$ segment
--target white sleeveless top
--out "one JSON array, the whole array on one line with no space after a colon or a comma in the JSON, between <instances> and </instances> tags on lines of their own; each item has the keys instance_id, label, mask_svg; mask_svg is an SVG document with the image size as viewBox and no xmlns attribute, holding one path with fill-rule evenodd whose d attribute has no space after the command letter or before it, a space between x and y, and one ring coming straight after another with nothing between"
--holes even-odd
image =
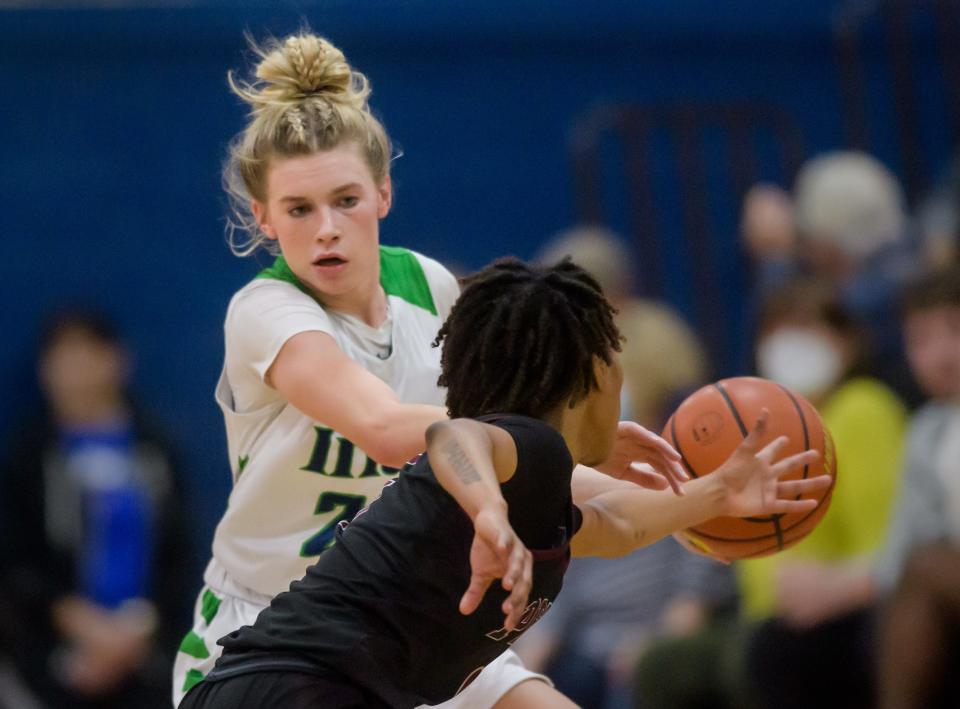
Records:
<instances>
[{"instance_id":1,"label":"white sleeveless top","mask_svg":"<svg viewBox=\"0 0 960 709\"><path fill-rule=\"evenodd\" d=\"M333 541L338 522L349 519L376 496L397 470L378 464L342 436L300 412L263 381L265 375L285 342L299 332L318 331L330 334L344 353L390 386L404 403L444 405L444 392L438 385L440 350L430 346L459 293L457 281L440 263L408 250L381 246L381 283L387 295L389 318L380 328L372 328L350 316L324 310L303 288L282 258L235 294L228 308L225 323L225 363L215 394L224 416L234 484L226 510L215 532L212 561L204 577L207 585L257 603L286 590Z\"/></svg>"}]
</instances>

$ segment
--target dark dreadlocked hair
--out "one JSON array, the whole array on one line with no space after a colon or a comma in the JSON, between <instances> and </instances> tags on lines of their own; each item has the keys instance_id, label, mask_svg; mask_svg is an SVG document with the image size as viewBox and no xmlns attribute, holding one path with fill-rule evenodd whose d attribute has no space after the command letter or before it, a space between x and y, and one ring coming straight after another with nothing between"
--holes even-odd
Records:
<instances>
[{"instance_id":1,"label":"dark dreadlocked hair","mask_svg":"<svg viewBox=\"0 0 960 709\"><path fill-rule=\"evenodd\" d=\"M439 384L448 388L446 403L451 417L473 417L493 413L513 413L541 418L569 398L575 404L597 386L594 370L594 356L610 364L612 351L620 351L621 336L613 320L615 309L608 303L595 279L568 258L549 268L534 267L514 258L500 259L463 281L464 289L433 344L443 346Z\"/></svg>"}]
</instances>

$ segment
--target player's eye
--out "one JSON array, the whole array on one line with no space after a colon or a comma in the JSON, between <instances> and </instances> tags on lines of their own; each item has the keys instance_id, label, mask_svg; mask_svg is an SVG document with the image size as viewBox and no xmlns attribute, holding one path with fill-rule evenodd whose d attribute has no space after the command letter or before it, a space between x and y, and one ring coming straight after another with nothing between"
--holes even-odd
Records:
<instances>
[{"instance_id":1,"label":"player's eye","mask_svg":"<svg viewBox=\"0 0 960 709\"><path fill-rule=\"evenodd\" d=\"M288 211L288 215L295 217L300 217L305 215L309 212L309 208L305 205L299 205L292 207Z\"/></svg>"},{"instance_id":2,"label":"player's eye","mask_svg":"<svg viewBox=\"0 0 960 709\"><path fill-rule=\"evenodd\" d=\"M340 201L340 206L344 208L350 208L356 206L360 199L356 196L350 195L352 196L344 196Z\"/></svg>"}]
</instances>

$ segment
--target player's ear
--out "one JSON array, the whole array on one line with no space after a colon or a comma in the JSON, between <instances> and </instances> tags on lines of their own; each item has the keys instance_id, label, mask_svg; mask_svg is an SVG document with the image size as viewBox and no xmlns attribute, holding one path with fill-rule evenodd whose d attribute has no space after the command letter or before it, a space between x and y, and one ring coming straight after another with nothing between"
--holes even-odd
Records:
<instances>
[{"instance_id":1,"label":"player's ear","mask_svg":"<svg viewBox=\"0 0 960 709\"><path fill-rule=\"evenodd\" d=\"M383 220L388 214L392 205L392 184L390 176L387 175L377 189L378 193L377 197L378 201L378 218Z\"/></svg>"},{"instance_id":2,"label":"player's ear","mask_svg":"<svg viewBox=\"0 0 960 709\"><path fill-rule=\"evenodd\" d=\"M594 355L593 360L593 364L594 376L599 389L603 389L608 385L608 381L614 373L614 368L612 363L607 363L602 357Z\"/></svg>"},{"instance_id":3,"label":"player's ear","mask_svg":"<svg viewBox=\"0 0 960 709\"><path fill-rule=\"evenodd\" d=\"M261 231L269 238L275 240L277 239L276 231L270 222L269 215L266 205L256 199L252 199L250 204L252 213Z\"/></svg>"}]
</instances>

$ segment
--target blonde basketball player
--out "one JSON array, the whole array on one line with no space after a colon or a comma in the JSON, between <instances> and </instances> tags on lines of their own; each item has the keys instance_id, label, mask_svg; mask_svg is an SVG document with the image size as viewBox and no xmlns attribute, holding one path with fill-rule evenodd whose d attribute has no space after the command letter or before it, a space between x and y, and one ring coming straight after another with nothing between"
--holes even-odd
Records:
<instances>
[{"instance_id":1,"label":"blonde basketball player","mask_svg":"<svg viewBox=\"0 0 960 709\"><path fill-rule=\"evenodd\" d=\"M341 51L320 37L303 33L258 48L259 61L252 82L230 79L232 89L252 108L248 125L231 146L224 179L235 206L235 227L250 238L233 248L241 256L263 247L277 255L275 262L233 296L225 320L225 363L215 394L225 420L234 484L225 513L217 528L192 629L183 640L174 670L173 704L206 675L221 651L216 640L248 623L333 543L335 529L376 497L397 469L424 449L427 426L446 417L443 392L437 385L440 352L430 346L459 292L455 278L438 262L408 250L379 245L379 222L391 211L390 143L384 128L368 109L368 81L350 67ZM579 468L574 485L590 491L628 481L654 487L677 486L685 478L675 453L664 441L634 424L621 424L616 449L602 469L610 478ZM573 706L541 676L528 671L509 650L488 666L466 690L442 706L466 709Z\"/></svg>"}]
</instances>

